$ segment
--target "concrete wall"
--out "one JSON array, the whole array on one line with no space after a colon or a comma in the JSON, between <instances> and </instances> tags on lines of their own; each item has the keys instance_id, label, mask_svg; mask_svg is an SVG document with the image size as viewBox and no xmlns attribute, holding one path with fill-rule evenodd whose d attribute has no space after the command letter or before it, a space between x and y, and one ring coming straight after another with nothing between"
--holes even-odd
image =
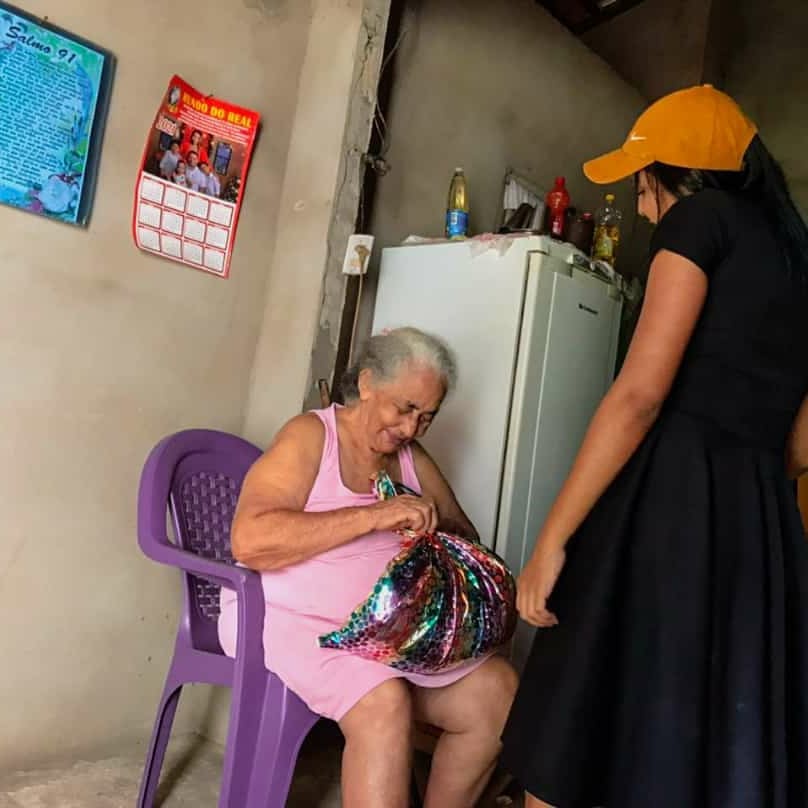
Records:
<instances>
[{"instance_id":1,"label":"concrete wall","mask_svg":"<svg viewBox=\"0 0 808 808\"><path fill-rule=\"evenodd\" d=\"M330 318L339 321L342 300L338 290L330 289L343 278L334 274L334 260L339 261L355 222L362 168L361 157L367 148L381 54L390 0L312 0L312 19L298 86L298 96L281 195L276 237L269 264L262 319L245 407L244 436L258 445L266 445L287 419L300 412L314 365L325 362L334 354L328 336ZM218 690L208 704L202 732L222 743L226 737L230 692ZM312 358L315 341L320 347Z\"/></svg>"},{"instance_id":2,"label":"concrete wall","mask_svg":"<svg viewBox=\"0 0 808 808\"><path fill-rule=\"evenodd\" d=\"M311 406L320 406L314 383L318 377L329 377L333 367L344 298L345 276L340 272L348 238L354 231L372 119L376 104L376 91L391 0L342 1L318 0L299 88L300 99L290 151L278 229L278 237L267 294L267 311L260 337L247 410L246 435L255 442L264 445L290 416L299 412L308 392ZM300 350L282 350L283 345L300 346Z\"/></svg>"},{"instance_id":3,"label":"concrete wall","mask_svg":"<svg viewBox=\"0 0 808 808\"><path fill-rule=\"evenodd\" d=\"M674 90L701 83L705 68L705 52L714 0L644 0L639 5L584 34L582 40L616 69L620 75L639 90L647 100L654 100Z\"/></svg>"},{"instance_id":4,"label":"concrete wall","mask_svg":"<svg viewBox=\"0 0 808 808\"><path fill-rule=\"evenodd\" d=\"M310 23L309 0L246 0L223 5L215 0L197 0L190 14L160 0L123 3L116 0L16 0L25 9L110 48L119 60L92 221L87 232L0 207L0 263L3 269L0 321L1 396L0 483L4 502L0 555L0 595L4 656L0 678L0 768L74 754L142 734L151 723L172 643L178 603L178 576L143 559L136 547L134 509L139 470L146 453L159 438L177 429L195 425L241 430L256 342L263 318L276 316L281 304L293 318L297 300L264 303L266 282L273 279L272 248ZM230 280L224 281L138 253L131 240L130 223L136 169L155 109L174 70L200 88L261 111L266 124L251 168ZM179 728L199 725L206 700L190 695ZM305 373L309 345L298 352Z\"/></svg>"},{"instance_id":5,"label":"concrete wall","mask_svg":"<svg viewBox=\"0 0 808 808\"><path fill-rule=\"evenodd\" d=\"M801 0L770 0L767 4L755 0L738 0L735 5L735 35L725 68L725 89L733 95L756 122L767 145L782 165L790 184L793 196L804 216L808 216L808 159L805 146L805 133L808 126L808 100L804 89L808 86L808 64L804 55L805 43L808 39L808 6ZM808 476L799 482L799 498L805 524L808 532Z\"/></svg>"},{"instance_id":6,"label":"concrete wall","mask_svg":"<svg viewBox=\"0 0 808 808\"><path fill-rule=\"evenodd\" d=\"M483 232L495 228L502 200L502 179L509 166L548 189L556 175L566 175L574 205L588 209L596 207L604 191L588 183L580 170L583 160L619 145L643 105L642 97L532 0L514 0L504 16L497 5L480 0L424 0L410 3L403 24L404 35L395 66L396 76L389 116L389 161L393 171L379 180L371 227L377 246L363 301L359 333L366 336L370 326L380 248L398 243L408 235L442 236L448 186L455 166L464 166L469 182L472 232ZM619 202L627 212L634 207L628 182L619 188ZM627 213L629 231L633 216Z\"/></svg>"},{"instance_id":7,"label":"concrete wall","mask_svg":"<svg viewBox=\"0 0 808 808\"><path fill-rule=\"evenodd\" d=\"M805 44L808 39L808 5L802 0L771 0L764 4L757 0L740 0L735 4L737 34L726 71L726 88L757 123L769 148L782 164L790 183L793 194L804 215L808 215L808 161L805 132L808 127L808 99L805 89L808 84L808 61L805 57Z\"/></svg>"}]
</instances>

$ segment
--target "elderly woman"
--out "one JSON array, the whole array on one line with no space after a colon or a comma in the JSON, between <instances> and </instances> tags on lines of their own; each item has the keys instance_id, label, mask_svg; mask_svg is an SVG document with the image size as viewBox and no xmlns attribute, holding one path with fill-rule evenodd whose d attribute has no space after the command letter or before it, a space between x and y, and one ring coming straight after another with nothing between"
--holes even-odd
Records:
<instances>
[{"instance_id":1,"label":"elderly woman","mask_svg":"<svg viewBox=\"0 0 808 808\"><path fill-rule=\"evenodd\" d=\"M451 354L440 341L417 330L406 327L373 337L343 387L347 404L307 413L290 420L246 477L233 526L233 553L242 564L262 572L266 599L264 642L266 664L316 712L338 722L345 737L342 785L344 808L407 808L412 724L417 719L444 729L435 752L425 803L426 808L469 808L483 791L500 750L499 738L516 686L516 674L498 655L475 660L451 671L429 675L409 674L340 650L319 648L318 636L340 628L353 609L367 597L382 572L401 547L396 529L433 530L438 527L474 538L477 534L436 465L415 439L426 434L455 376ZM371 476L381 470L419 494L378 502L371 489ZM232 595L224 593L219 627L223 649L232 656L235 648L236 606Z\"/></svg>"}]
</instances>

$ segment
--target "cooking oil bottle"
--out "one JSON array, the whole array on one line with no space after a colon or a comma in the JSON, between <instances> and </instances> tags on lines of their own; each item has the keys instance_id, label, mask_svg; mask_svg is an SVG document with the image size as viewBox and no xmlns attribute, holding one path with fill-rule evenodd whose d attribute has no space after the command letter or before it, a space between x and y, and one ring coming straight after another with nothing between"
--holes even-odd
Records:
<instances>
[{"instance_id":1,"label":"cooking oil bottle","mask_svg":"<svg viewBox=\"0 0 808 808\"><path fill-rule=\"evenodd\" d=\"M610 193L605 195L604 205L597 212L592 255L593 259L603 261L614 268L621 235L622 212L615 205L615 195Z\"/></svg>"},{"instance_id":2,"label":"cooking oil bottle","mask_svg":"<svg viewBox=\"0 0 808 808\"><path fill-rule=\"evenodd\" d=\"M469 209L466 177L462 168L456 168L451 181L448 197L446 216L446 237L453 240L464 239L468 234L468 219Z\"/></svg>"}]
</instances>

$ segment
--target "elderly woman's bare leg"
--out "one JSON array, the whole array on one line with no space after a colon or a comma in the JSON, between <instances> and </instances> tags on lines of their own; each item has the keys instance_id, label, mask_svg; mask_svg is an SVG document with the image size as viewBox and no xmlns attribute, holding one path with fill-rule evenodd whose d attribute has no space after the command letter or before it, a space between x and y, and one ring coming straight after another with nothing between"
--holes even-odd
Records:
<instances>
[{"instance_id":1,"label":"elderly woman's bare leg","mask_svg":"<svg viewBox=\"0 0 808 808\"><path fill-rule=\"evenodd\" d=\"M500 738L517 686L517 675L506 660L498 656L491 658L467 676L447 687L438 689L416 688L414 699L415 714L417 718L439 727L443 732L434 753L430 778L423 808L470 808L481 795L495 767L500 748Z\"/></svg>"},{"instance_id":2,"label":"elderly woman's bare leg","mask_svg":"<svg viewBox=\"0 0 808 808\"><path fill-rule=\"evenodd\" d=\"M412 697L410 685L400 679L392 679L382 684L363 697L339 722L346 742L342 762L342 808L407 808L412 760L411 736L412 730Z\"/></svg>"}]
</instances>

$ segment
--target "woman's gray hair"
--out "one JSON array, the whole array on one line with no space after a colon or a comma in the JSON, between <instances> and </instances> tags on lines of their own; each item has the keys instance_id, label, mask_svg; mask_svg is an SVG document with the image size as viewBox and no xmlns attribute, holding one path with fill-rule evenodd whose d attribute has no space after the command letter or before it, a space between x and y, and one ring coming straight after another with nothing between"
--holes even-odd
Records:
<instances>
[{"instance_id":1,"label":"woman's gray hair","mask_svg":"<svg viewBox=\"0 0 808 808\"><path fill-rule=\"evenodd\" d=\"M356 400L359 396L358 381L360 373L364 370L371 371L375 381L390 381L395 378L403 366L408 364L424 366L434 370L444 380L447 394L455 386L457 373L455 361L451 351L441 339L412 327L403 327L384 331L371 337L367 342L357 360L343 375L340 388L343 400L347 402Z\"/></svg>"}]
</instances>

